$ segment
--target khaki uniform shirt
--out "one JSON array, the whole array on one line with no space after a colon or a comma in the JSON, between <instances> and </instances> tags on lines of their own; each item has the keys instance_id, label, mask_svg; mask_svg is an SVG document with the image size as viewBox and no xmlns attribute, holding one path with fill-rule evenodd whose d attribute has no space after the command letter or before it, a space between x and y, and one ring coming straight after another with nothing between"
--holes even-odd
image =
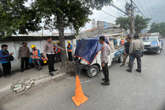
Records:
<instances>
[{"instance_id":1,"label":"khaki uniform shirt","mask_svg":"<svg viewBox=\"0 0 165 110\"><path fill-rule=\"evenodd\" d=\"M130 48L129 52L130 54L137 50L143 51L144 50L144 46L143 41L139 39L137 39L133 40L130 44Z\"/></svg>"},{"instance_id":2,"label":"khaki uniform shirt","mask_svg":"<svg viewBox=\"0 0 165 110\"><path fill-rule=\"evenodd\" d=\"M108 57L110 54L110 46L106 43L104 43L101 51L101 62L104 63L108 63Z\"/></svg>"}]
</instances>

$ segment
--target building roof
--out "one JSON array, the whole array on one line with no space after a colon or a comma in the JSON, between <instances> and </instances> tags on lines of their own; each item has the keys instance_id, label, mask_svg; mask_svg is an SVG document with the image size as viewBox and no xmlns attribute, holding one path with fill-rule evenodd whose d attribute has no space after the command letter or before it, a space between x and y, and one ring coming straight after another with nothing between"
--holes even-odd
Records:
<instances>
[{"instance_id":1,"label":"building roof","mask_svg":"<svg viewBox=\"0 0 165 110\"><path fill-rule=\"evenodd\" d=\"M0 42L4 42L15 41L35 41L46 40L51 37L53 40L59 40L59 36L10 36L12 37L0 38ZM69 35L71 36L65 36L65 40L70 40L75 39L75 36L73 35Z\"/></svg>"}]
</instances>

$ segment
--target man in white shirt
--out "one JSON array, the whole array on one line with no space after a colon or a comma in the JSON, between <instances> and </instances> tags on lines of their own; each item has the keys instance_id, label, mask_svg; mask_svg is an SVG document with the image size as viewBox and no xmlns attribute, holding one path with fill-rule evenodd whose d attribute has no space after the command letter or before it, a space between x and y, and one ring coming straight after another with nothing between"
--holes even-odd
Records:
<instances>
[{"instance_id":1,"label":"man in white shirt","mask_svg":"<svg viewBox=\"0 0 165 110\"><path fill-rule=\"evenodd\" d=\"M104 76L103 82L104 80L104 82L100 84L105 85L106 85L106 86L110 84L109 81L109 74L108 61L108 57L110 54L110 47L105 41L105 37L103 36L101 36L99 42L100 40L100 44L102 44L101 55L101 60L102 68Z\"/></svg>"}]
</instances>

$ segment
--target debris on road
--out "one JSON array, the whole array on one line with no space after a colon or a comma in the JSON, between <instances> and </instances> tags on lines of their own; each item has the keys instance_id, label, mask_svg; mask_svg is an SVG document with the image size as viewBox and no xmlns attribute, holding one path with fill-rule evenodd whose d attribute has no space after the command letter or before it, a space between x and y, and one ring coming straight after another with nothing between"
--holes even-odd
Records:
<instances>
[{"instance_id":1,"label":"debris on road","mask_svg":"<svg viewBox=\"0 0 165 110\"><path fill-rule=\"evenodd\" d=\"M29 79L27 80L21 80L20 82L20 80L16 82L11 85L11 89L14 93L18 94L18 93L22 94L29 90L35 83L35 80L33 79Z\"/></svg>"}]
</instances>

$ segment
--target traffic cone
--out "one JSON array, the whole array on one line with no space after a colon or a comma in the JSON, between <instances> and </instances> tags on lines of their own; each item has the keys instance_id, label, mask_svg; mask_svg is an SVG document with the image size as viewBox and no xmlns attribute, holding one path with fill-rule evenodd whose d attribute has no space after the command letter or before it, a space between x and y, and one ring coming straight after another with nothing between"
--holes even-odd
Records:
<instances>
[{"instance_id":1,"label":"traffic cone","mask_svg":"<svg viewBox=\"0 0 165 110\"><path fill-rule=\"evenodd\" d=\"M88 97L85 96L82 89L80 82L79 76L77 74L76 77L76 83L75 96L72 97L72 99L76 106L79 106L84 103L88 100Z\"/></svg>"}]
</instances>

